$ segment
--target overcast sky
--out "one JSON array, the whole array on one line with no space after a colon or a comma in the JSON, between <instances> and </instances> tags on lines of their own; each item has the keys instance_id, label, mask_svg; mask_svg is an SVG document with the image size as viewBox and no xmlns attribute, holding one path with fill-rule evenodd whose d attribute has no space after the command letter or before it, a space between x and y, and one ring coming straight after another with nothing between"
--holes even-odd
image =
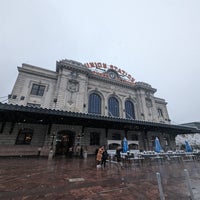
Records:
<instances>
[{"instance_id":1,"label":"overcast sky","mask_svg":"<svg viewBox=\"0 0 200 200\"><path fill-rule=\"evenodd\" d=\"M196 121L200 121L200 11L200 0L103 0L99 1L95 0L0 0L0 97L4 97L11 93L14 84L18 74L17 67L25 63L53 70L55 70L56 61L63 59L72 59L83 63L90 62L103 62L107 64L112 64L123 69L134 77L136 81L142 81L147 83L158 90L154 95L164 99L168 102L167 106L171 122L176 124ZM1 102L6 98L0 98Z\"/></svg>"}]
</instances>

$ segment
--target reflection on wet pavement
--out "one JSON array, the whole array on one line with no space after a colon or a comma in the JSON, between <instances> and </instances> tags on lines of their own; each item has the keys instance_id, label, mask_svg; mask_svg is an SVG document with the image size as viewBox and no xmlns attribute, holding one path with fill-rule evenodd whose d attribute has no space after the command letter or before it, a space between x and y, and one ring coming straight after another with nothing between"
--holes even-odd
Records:
<instances>
[{"instance_id":1,"label":"reflection on wet pavement","mask_svg":"<svg viewBox=\"0 0 200 200\"><path fill-rule=\"evenodd\" d=\"M11 199L18 200L24 199L29 200L35 199L40 200L70 199L77 200L89 199L102 200L112 199L131 200L155 200L160 199L159 194L156 172L160 173L165 199L179 199L183 200L190 199L185 176L184 169L187 169L189 173L195 198L200 200L200 162L196 161L179 163L180 162L164 163L158 163L138 165L121 166L115 163L107 163L106 168L96 168L95 159L92 155L86 159L72 158L73 159L60 158L56 158L52 160L48 160L47 158L0 158L0 199L3 200Z\"/></svg>"}]
</instances>

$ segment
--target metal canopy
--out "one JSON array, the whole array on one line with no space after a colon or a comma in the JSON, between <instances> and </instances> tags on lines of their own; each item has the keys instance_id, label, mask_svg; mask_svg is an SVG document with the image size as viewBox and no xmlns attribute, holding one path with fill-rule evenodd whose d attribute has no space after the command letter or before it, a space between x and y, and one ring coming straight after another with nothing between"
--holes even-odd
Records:
<instances>
[{"instance_id":1,"label":"metal canopy","mask_svg":"<svg viewBox=\"0 0 200 200\"><path fill-rule=\"evenodd\" d=\"M31 107L0 103L0 122L26 123L45 124L61 124L78 125L86 127L90 127L110 129L114 129L130 131L132 130L139 131L144 131L146 132L151 131L164 132L168 132L176 134L183 134L196 133L199 131L195 128L178 125L172 125L168 124L158 123L143 121L128 119L112 117L102 116L93 114L89 114L73 112L51 109Z\"/></svg>"}]
</instances>

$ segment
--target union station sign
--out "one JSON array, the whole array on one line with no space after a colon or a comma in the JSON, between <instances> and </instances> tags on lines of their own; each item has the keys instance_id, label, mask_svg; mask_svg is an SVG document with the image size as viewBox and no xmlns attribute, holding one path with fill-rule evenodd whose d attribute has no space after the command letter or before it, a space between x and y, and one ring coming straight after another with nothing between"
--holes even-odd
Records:
<instances>
[{"instance_id":1,"label":"union station sign","mask_svg":"<svg viewBox=\"0 0 200 200\"><path fill-rule=\"evenodd\" d=\"M88 63L85 63L85 66L88 68L95 74L103 77L112 79L123 82L130 84L134 84L135 79L129 74L125 71L117 67L112 65L108 65L104 63L96 62L92 62Z\"/></svg>"}]
</instances>

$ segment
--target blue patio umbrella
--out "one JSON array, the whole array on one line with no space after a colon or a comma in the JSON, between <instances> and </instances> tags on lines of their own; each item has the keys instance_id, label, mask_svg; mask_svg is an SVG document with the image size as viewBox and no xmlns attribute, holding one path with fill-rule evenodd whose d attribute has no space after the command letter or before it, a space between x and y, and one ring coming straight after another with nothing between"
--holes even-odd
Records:
<instances>
[{"instance_id":1,"label":"blue patio umbrella","mask_svg":"<svg viewBox=\"0 0 200 200\"><path fill-rule=\"evenodd\" d=\"M155 152L160 153L162 149L161 144L160 146L160 142L158 138L159 137L156 137L155 142Z\"/></svg>"},{"instance_id":2,"label":"blue patio umbrella","mask_svg":"<svg viewBox=\"0 0 200 200\"><path fill-rule=\"evenodd\" d=\"M122 142L122 148L123 146L122 151L124 153L126 153L128 150L128 143L126 138L124 137L123 141Z\"/></svg>"},{"instance_id":3,"label":"blue patio umbrella","mask_svg":"<svg viewBox=\"0 0 200 200\"><path fill-rule=\"evenodd\" d=\"M185 141L185 148L186 152L192 152L193 151L189 143L187 142L189 141Z\"/></svg>"}]
</instances>

